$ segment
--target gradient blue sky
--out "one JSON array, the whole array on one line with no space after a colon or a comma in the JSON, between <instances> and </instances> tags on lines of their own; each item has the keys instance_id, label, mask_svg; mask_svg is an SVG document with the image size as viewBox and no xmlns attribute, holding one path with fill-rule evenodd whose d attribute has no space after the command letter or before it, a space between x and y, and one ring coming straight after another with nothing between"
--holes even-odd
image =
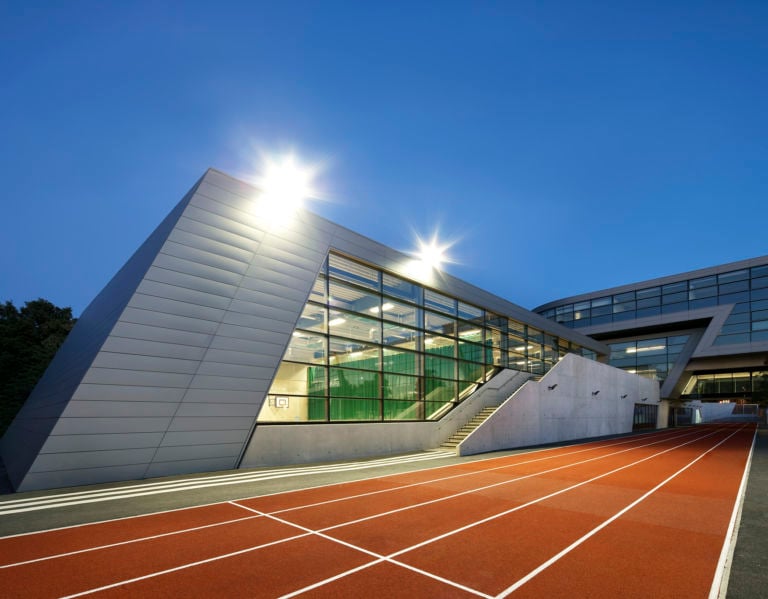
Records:
<instances>
[{"instance_id":1,"label":"gradient blue sky","mask_svg":"<svg viewBox=\"0 0 768 599\"><path fill-rule=\"evenodd\" d=\"M240 177L254 173L258 152L294 150L305 160L326 165L319 182L329 199L312 207L317 213L394 248L412 250L414 232L458 240L449 253L460 262L447 271L528 308L562 297L768 253L768 2L548 2L226 2L56 2L0 1L0 239L0 301L24 302L41 296L80 312L209 166Z\"/></svg>"}]
</instances>

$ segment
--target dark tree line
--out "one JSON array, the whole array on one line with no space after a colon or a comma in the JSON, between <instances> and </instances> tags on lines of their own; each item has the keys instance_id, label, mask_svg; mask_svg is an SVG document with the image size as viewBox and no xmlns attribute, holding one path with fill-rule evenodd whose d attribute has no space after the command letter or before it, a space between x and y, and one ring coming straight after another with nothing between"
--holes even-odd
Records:
<instances>
[{"instance_id":1,"label":"dark tree line","mask_svg":"<svg viewBox=\"0 0 768 599\"><path fill-rule=\"evenodd\" d=\"M0 437L2 435L32 390L75 323L71 308L60 308L43 298L27 302L19 309L10 300L0 305Z\"/></svg>"}]
</instances>

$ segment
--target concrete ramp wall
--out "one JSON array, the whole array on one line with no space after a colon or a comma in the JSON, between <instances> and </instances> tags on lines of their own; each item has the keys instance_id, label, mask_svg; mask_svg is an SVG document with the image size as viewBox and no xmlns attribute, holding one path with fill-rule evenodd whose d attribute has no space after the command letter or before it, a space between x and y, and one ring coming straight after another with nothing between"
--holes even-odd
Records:
<instances>
[{"instance_id":1,"label":"concrete ramp wall","mask_svg":"<svg viewBox=\"0 0 768 599\"><path fill-rule=\"evenodd\" d=\"M631 432L635 403L659 404L659 383L607 365L570 354L564 358L538 382L528 381L489 418L458 446L459 455L470 455L490 451Z\"/></svg>"}]
</instances>

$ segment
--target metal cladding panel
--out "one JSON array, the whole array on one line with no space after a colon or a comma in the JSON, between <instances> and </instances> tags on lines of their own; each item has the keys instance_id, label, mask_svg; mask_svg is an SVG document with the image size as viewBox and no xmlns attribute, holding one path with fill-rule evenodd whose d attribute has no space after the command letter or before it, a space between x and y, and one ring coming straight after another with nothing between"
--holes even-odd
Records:
<instances>
[{"instance_id":1,"label":"metal cladding panel","mask_svg":"<svg viewBox=\"0 0 768 599\"><path fill-rule=\"evenodd\" d=\"M117 352L125 354L134 354L146 356L166 357L190 360L201 360L205 351L204 347L193 345L184 345L173 343L151 341L132 338L119 337L111 336L104 345L102 350L106 352Z\"/></svg>"},{"instance_id":2,"label":"metal cladding panel","mask_svg":"<svg viewBox=\"0 0 768 599\"><path fill-rule=\"evenodd\" d=\"M195 191L197 183L163 221L83 312L74 328L2 439L0 450L11 482L18 489L31 486L25 484L25 479L58 419L65 410L68 402L138 284L155 258L159 249L176 223ZM59 406L54 416L41 419L34 412L43 404ZM56 485L52 478L50 487Z\"/></svg>"},{"instance_id":3,"label":"metal cladding panel","mask_svg":"<svg viewBox=\"0 0 768 599\"><path fill-rule=\"evenodd\" d=\"M63 451L100 451L120 449L137 449L157 447L164 434L160 432L152 433L108 434L99 434L81 435L73 438L65 437L49 437L40 453L57 453Z\"/></svg>"},{"instance_id":4,"label":"metal cladding panel","mask_svg":"<svg viewBox=\"0 0 768 599\"><path fill-rule=\"evenodd\" d=\"M139 387L132 385L98 384L84 383L80 385L73 395L72 400L97 401L130 401L143 402L147 401L168 402L179 402L183 396L185 389L175 388Z\"/></svg>"},{"instance_id":5,"label":"metal cladding panel","mask_svg":"<svg viewBox=\"0 0 768 599\"><path fill-rule=\"evenodd\" d=\"M66 470L55 470L43 472L29 472L24 478L24 490L30 491L77 485L85 485L136 479L142 478L146 468L146 464L132 464L124 466L112 466L96 468L81 468Z\"/></svg>"}]
</instances>

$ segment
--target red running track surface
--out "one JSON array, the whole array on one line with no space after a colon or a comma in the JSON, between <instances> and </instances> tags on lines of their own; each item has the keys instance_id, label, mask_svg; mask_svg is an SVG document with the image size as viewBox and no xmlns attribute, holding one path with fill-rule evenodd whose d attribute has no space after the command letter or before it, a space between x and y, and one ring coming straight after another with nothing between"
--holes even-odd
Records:
<instances>
[{"instance_id":1,"label":"red running track surface","mask_svg":"<svg viewBox=\"0 0 768 599\"><path fill-rule=\"evenodd\" d=\"M120 596L213 597L249 596L375 597L707 597L718 578L748 464L755 429L753 425L712 425L640 435L482 460L390 476L0 539L0 594L4 597Z\"/></svg>"}]
</instances>

